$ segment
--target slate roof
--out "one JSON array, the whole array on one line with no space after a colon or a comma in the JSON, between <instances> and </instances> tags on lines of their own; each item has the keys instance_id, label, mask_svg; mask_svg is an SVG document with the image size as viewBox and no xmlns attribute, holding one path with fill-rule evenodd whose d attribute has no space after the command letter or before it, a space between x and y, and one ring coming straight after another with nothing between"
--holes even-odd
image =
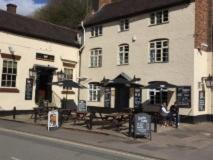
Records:
<instances>
[{"instance_id":1,"label":"slate roof","mask_svg":"<svg viewBox=\"0 0 213 160\"><path fill-rule=\"evenodd\" d=\"M46 22L38 20L11 13L10 13L6 11L0 10L0 30L16 34L40 39L44 40L72 46L77 47L81 46L76 42L76 40L77 32L68 28L56 25Z\"/></svg>"},{"instance_id":2,"label":"slate roof","mask_svg":"<svg viewBox=\"0 0 213 160\"><path fill-rule=\"evenodd\" d=\"M195 0L123 0L121 1L115 2L104 6L104 7L93 15L89 17L85 20L85 26L90 26L103 23L108 22L122 18L127 17L149 12L155 10L159 9L173 6L178 5L185 3L189 3Z\"/></svg>"}]
</instances>

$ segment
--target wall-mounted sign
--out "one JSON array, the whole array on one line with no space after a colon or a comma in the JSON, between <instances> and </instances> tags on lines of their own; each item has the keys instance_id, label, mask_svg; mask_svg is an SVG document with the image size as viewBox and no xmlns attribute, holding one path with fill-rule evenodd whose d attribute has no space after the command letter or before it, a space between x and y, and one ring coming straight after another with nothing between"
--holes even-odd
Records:
<instances>
[{"instance_id":1,"label":"wall-mounted sign","mask_svg":"<svg viewBox=\"0 0 213 160\"><path fill-rule=\"evenodd\" d=\"M56 58L52 55L44 54L40 53L36 53L36 59L41 60L54 62L54 58Z\"/></svg>"},{"instance_id":2,"label":"wall-mounted sign","mask_svg":"<svg viewBox=\"0 0 213 160\"><path fill-rule=\"evenodd\" d=\"M135 114L134 119L134 137L140 136L149 137L151 140L151 116L145 113L137 113L139 114Z\"/></svg>"},{"instance_id":3,"label":"wall-mounted sign","mask_svg":"<svg viewBox=\"0 0 213 160\"><path fill-rule=\"evenodd\" d=\"M142 92L140 88L135 88L134 91L134 106L135 108L139 108L141 106L142 98L141 99L142 95Z\"/></svg>"},{"instance_id":4,"label":"wall-mounted sign","mask_svg":"<svg viewBox=\"0 0 213 160\"><path fill-rule=\"evenodd\" d=\"M189 86L185 86L181 87L178 87L177 90L176 95L177 93L177 103L181 108L181 106L184 107L191 107L191 87Z\"/></svg>"},{"instance_id":5,"label":"wall-mounted sign","mask_svg":"<svg viewBox=\"0 0 213 160\"><path fill-rule=\"evenodd\" d=\"M87 112L87 108L86 101L84 100L80 100L78 106L77 111L80 112Z\"/></svg>"},{"instance_id":6,"label":"wall-mounted sign","mask_svg":"<svg viewBox=\"0 0 213 160\"><path fill-rule=\"evenodd\" d=\"M55 129L59 127L59 117L58 110L52 110L54 111L49 111L48 114L48 131L52 130L50 129Z\"/></svg>"},{"instance_id":7,"label":"wall-mounted sign","mask_svg":"<svg viewBox=\"0 0 213 160\"><path fill-rule=\"evenodd\" d=\"M29 78L26 79L25 92L25 100L32 100L33 85L33 79Z\"/></svg>"},{"instance_id":8,"label":"wall-mounted sign","mask_svg":"<svg viewBox=\"0 0 213 160\"><path fill-rule=\"evenodd\" d=\"M199 111L205 111L205 91L199 91Z\"/></svg>"},{"instance_id":9,"label":"wall-mounted sign","mask_svg":"<svg viewBox=\"0 0 213 160\"><path fill-rule=\"evenodd\" d=\"M109 108L111 107L111 88L105 88L104 91L104 107Z\"/></svg>"}]
</instances>

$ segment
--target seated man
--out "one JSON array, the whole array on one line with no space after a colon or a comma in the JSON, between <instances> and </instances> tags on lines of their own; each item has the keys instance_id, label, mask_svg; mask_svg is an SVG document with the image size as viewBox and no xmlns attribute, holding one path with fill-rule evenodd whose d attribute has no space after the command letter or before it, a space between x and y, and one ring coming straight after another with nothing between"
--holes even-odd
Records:
<instances>
[{"instance_id":1,"label":"seated man","mask_svg":"<svg viewBox=\"0 0 213 160\"><path fill-rule=\"evenodd\" d=\"M177 120L178 122L177 122L179 124L179 113L179 109L176 103L170 107L170 111L172 118L173 122L175 122L175 124Z\"/></svg>"}]
</instances>

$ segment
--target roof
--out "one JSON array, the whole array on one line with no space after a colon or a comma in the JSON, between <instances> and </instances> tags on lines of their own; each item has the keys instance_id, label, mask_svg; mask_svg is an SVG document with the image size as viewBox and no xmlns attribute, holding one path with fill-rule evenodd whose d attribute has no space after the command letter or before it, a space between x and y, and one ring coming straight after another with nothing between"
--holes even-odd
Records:
<instances>
[{"instance_id":1,"label":"roof","mask_svg":"<svg viewBox=\"0 0 213 160\"><path fill-rule=\"evenodd\" d=\"M81 46L77 43L76 39L77 33L77 32L68 28L56 25L46 22L39 20L37 20L19 15L7 12L7 11L0 10L0 30L20 35L36 38L44 40L72 46L77 47Z\"/></svg>"},{"instance_id":2,"label":"roof","mask_svg":"<svg viewBox=\"0 0 213 160\"><path fill-rule=\"evenodd\" d=\"M99 24L107 22L114 21L114 20L130 16L132 16L144 13L163 8L169 7L186 3L189 3L194 0L124 0L116 2L106 5L101 9L93 15L85 19L85 26L90 26Z\"/></svg>"}]
</instances>

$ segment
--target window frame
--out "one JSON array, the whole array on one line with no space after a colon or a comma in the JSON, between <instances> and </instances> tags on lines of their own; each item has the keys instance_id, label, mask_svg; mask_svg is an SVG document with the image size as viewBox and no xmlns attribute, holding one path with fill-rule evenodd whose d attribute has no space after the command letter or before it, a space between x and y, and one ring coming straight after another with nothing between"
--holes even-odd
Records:
<instances>
[{"instance_id":1,"label":"window frame","mask_svg":"<svg viewBox=\"0 0 213 160\"><path fill-rule=\"evenodd\" d=\"M165 39L159 39L151 40L149 43L149 62L152 63L168 63L169 61L169 39L163 38ZM166 42L166 46L165 44Z\"/></svg>"},{"instance_id":2,"label":"window frame","mask_svg":"<svg viewBox=\"0 0 213 160\"><path fill-rule=\"evenodd\" d=\"M90 63L89 67L92 68L100 68L102 67L103 57L103 52L102 48L94 48L90 50Z\"/></svg>"},{"instance_id":3,"label":"window frame","mask_svg":"<svg viewBox=\"0 0 213 160\"><path fill-rule=\"evenodd\" d=\"M99 85L95 84L89 84L88 87L88 100L91 102L100 102L101 100L101 87Z\"/></svg>"},{"instance_id":4,"label":"window frame","mask_svg":"<svg viewBox=\"0 0 213 160\"><path fill-rule=\"evenodd\" d=\"M96 37L102 36L103 34L103 26L102 25L99 25L91 27L91 38Z\"/></svg>"},{"instance_id":5,"label":"window frame","mask_svg":"<svg viewBox=\"0 0 213 160\"><path fill-rule=\"evenodd\" d=\"M158 25L162 24L169 23L169 10L167 9L162 9L164 10L159 10L151 13L150 15L150 19L149 23L151 26L154 25Z\"/></svg>"},{"instance_id":6,"label":"window frame","mask_svg":"<svg viewBox=\"0 0 213 160\"><path fill-rule=\"evenodd\" d=\"M130 49L129 44L128 44L124 43L126 44L121 44L119 45L118 58L118 63L117 63L119 66L124 65L128 65L129 63L129 55ZM127 52L125 49L127 49L124 47L128 47L128 48ZM126 60L127 57L127 62ZM122 51L121 49L122 47Z\"/></svg>"},{"instance_id":7,"label":"window frame","mask_svg":"<svg viewBox=\"0 0 213 160\"><path fill-rule=\"evenodd\" d=\"M65 67L64 68L64 79L67 80L73 80L73 76L74 70L73 68ZM72 71L72 74L68 74L65 72L69 70ZM71 78L68 77L71 76ZM70 71L70 73L71 73L71 72Z\"/></svg>"},{"instance_id":8,"label":"window frame","mask_svg":"<svg viewBox=\"0 0 213 160\"><path fill-rule=\"evenodd\" d=\"M122 19L121 21L120 19L119 30L121 32L129 31L130 27L130 24L129 19Z\"/></svg>"},{"instance_id":9,"label":"window frame","mask_svg":"<svg viewBox=\"0 0 213 160\"><path fill-rule=\"evenodd\" d=\"M157 92L159 95L160 96L160 92L164 93L162 92L167 93L166 97L167 95L166 99L167 97L168 98L168 90L167 88L163 88L162 90L158 89L149 89L149 97L149 103L155 105L160 105L160 97L159 98L159 103L157 103L157 97L156 99L157 95L158 97ZM155 98L154 99L154 103L151 103L152 99L151 101L152 98L151 97ZM165 101L162 96L162 103ZM154 94L155 95L151 95L150 93L153 92ZM166 100L166 104L167 102L168 99Z\"/></svg>"},{"instance_id":10,"label":"window frame","mask_svg":"<svg viewBox=\"0 0 213 160\"><path fill-rule=\"evenodd\" d=\"M18 66L18 61L10 59L3 59L2 67L1 80L1 88L16 88L17 86L17 82ZM4 70L4 64L6 60L7 63L6 72ZM11 62L12 68L7 67L9 66L9 65L8 61L9 62ZM15 66L17 67L14 67L14 62L16 64ZM11 71L10 71L11 73L9 73L9 69L11 69ZM10 75L10 80L8 80L8 78ZM14 74L14 69L16 69L15 72ZM3 86L3 81L5 82ZM5 78L5 79L3 78L4 76ZM10 83L10 84L8 83L9 81Z\"/></svg>"}]
</instances>

